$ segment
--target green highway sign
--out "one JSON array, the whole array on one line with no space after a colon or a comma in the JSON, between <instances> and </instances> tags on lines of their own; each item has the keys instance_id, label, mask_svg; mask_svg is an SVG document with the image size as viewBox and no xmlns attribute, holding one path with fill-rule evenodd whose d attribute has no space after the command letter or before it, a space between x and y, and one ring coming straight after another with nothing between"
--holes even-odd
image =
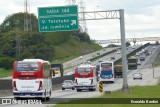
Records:
<instances>
[{"instance_id":1,"label":"green highway sign","mask_svg":"<svg viewBox=\"0 0 160 107\"><path fill-rule=\"evenodd\" d=\"M48 7L38 8L38 15L39 31L42 32L50 32L61 31L78 30L78 10L77 5L72 5L74 6L68 6L52 7Z\"/></svg>"}]
</instances>

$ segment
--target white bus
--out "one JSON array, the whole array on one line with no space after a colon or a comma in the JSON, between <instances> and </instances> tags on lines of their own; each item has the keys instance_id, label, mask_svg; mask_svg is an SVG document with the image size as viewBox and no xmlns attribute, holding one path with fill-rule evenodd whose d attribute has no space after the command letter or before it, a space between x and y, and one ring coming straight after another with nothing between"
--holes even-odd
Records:
<instances>
[{"instance_id":1,"label":"white bus","mask_svg":"<svg viewBox=\"0 0 160 107\"><path fill-rule=\"evenodd\" d=\"M75 73L75 86L78 92L79 91L84 90L88 90L92 91L96 90L97 86L97 77L96 70L95 66L89 65L81 65L77 67L76 66Z\"/></svg>"},{"instance_id":2,"label":"white bus","mask_svg":"<svg viewBox=\"0 0 160 107\"><path fill-rule=\"evenodd\" d=\"M41 98L43 100L49 100L50 96L51 97L52 88L51 75L51 71L50 73L51 67L49 61L45 61L40 59L26 59L22 61L15 61L13 65L13 81L12 79L13 87L13 94L14 98L18 99L21 98L27 98L31 97L36 98Z\"/></svg>"},{"instance_id":3,"label":"white bus","mask_svg":"<svg viewBox=\"0 0 160 107\"><path fill-rule=\"evenodd\" d=\"M109 61L103 61L105 62L101 62L99 68L100 66L100 73L99 71L100 75L99 81L105 82L109 82L107 81L114 83L114 63Z\"/></svg>"}]
</instances>

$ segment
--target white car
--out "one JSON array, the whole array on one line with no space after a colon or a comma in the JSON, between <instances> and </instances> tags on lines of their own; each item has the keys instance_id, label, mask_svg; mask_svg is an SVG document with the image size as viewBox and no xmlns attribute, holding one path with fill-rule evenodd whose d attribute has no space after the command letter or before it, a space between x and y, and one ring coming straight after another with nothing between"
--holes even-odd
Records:
<instances>
[{"instance_id":1,"label":"white car","mask_svg":"<svg viewBox=\"0 0 160 107\"><path fill-rule=\"evenodd\" d=\"M139 50L139 54L142 54L144 52L140 51Z\"/></svg>"},{"instance_id":2,"label":"white car","mask_svg":"<svg viewBox=\"0 0 160 107\"><path fill-rule=\"evenodd\" d=\"M136 79L142 79L142 74L140 73L134 73L133 76L134 81Z\"/></svg>"},{"instance_id":3,"label":"white car","mask_svg":"<svg viewBox=\"0 0 160 107\"><path fill-rule=\"evenodd\" d=\"M142 49L142 53L146 52L144 51L146 50Z\"/></svg>"},{"instance_id":4,"label":"white car","mask_svg":"<svg viewBox=\"0 0 160 107\"><path fill-rule=\"evenodd\" d=\"M141 65L141 62L139 58L137 61L137 65Z\"/></svg>"},{"instance_id":5,"label":"white car","mask_svg":"<svg viewBox=\"0 0 160 107\"><path fill-rule=\"evenodd\" d=\"M120 51L118 49L117 54L120 54Z\"/></svg>"},{"instance_id":6,"label":"white car","mask_svg":"<svg viewBox=\"0 0 160 107\"><path fill-rule=\"evenodd\" d=\"M73 81L71 80L64 80L64 82L62 84L62 90L69 89L75 90L75 86Z\"/></svg>"},{"instance_id":7,"label":"white car","mask_svg":"<svg viewBox=\"0 0 160 107\"><path fill-rule=\"evenodd\" d=\"M138 52L136 52L136 56L140 56L140 53Z\"/></svg>"},{"instance_id":8,"label":"white car","mask_svg":"<svg viewBox=\"0 0 160 107\"><path fill-rule=\"evenodd\" d=\"M81 56L80 55L79 60L83 59L83 56Z\"/></svg>"}]
</instances>

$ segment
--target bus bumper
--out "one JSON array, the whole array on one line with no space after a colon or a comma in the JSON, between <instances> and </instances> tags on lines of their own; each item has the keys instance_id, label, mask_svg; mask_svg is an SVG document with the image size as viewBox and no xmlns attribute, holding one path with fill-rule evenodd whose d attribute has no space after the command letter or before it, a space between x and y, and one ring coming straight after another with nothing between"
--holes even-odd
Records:
<instances>
[{"instance_id":1,"label":"bus bumper","mask_svg":"<svg viewBox=\"0 0 160 107\"><path fill-rule=\"evenodd\" d=\"M107 78L104 79L100 78L99 82L114 82L114 78L107 79Z\"/></svg>"},{"instance_id":2,"label":"bus bumper","mask_svg":"<svg viewBox=\"0 0 160 107\"><path fill-rule=\"evenodd\" d=\"M16 97L43 97L43 92L13 92L13 96Z\"/></svg>"},{"instance_id":3,"label":"bus bumper","mask_svg":"<svg viewBox=\"0 0 160 107\"><path fill-rule=\"evenodd\" d=\"M83 90L88 89L96 89L96 86L75 86L76 89L85 89Z\"/></svg>"}]
</instances>

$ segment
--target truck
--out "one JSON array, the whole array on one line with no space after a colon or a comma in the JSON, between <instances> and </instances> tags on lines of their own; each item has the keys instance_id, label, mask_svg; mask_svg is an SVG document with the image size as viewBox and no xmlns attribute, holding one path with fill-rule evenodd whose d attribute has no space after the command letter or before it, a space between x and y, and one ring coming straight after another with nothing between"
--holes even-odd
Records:
<instances>
[{"instance_id":1,"label":"truck","mask_svg":"<svg viewBox=\"0 0 160 107\"><path fill-rule=\"evenodd\" d=\"M137 58L128 58L128 69L137 69Z\"/></svg>"},{"instance_id":2,"label":"truck","mask_svg":"<svg viewBox=\"0 0 160 107\"><path fill-rule=\"evenodd\" d=\"M63 68L63 63L53 63L55 64L51 64L52 73L52 77L58 77L63 76L64 69Z\"/></svg>"},{"instance_id":3,"label":"truck","mask_svg":"<svg viewBox=\"0 0 160 107\"><path fill-rule=\"evenodd\" d=\"M116 65L115 64L114 69L115 78L120 77L122 78L123 77L122 66L123 65Z\"/></svg>"},{"instance_id":4,"label":"truck","mask_svg":"<svg viewBox=\"0 0 160 107\"><path fill-rule=\"evenodd\" d=\"M144 54L145 52L145 54L148 53L148 49L146 47L145 50Z\"/></svg>"}]
</instances>

